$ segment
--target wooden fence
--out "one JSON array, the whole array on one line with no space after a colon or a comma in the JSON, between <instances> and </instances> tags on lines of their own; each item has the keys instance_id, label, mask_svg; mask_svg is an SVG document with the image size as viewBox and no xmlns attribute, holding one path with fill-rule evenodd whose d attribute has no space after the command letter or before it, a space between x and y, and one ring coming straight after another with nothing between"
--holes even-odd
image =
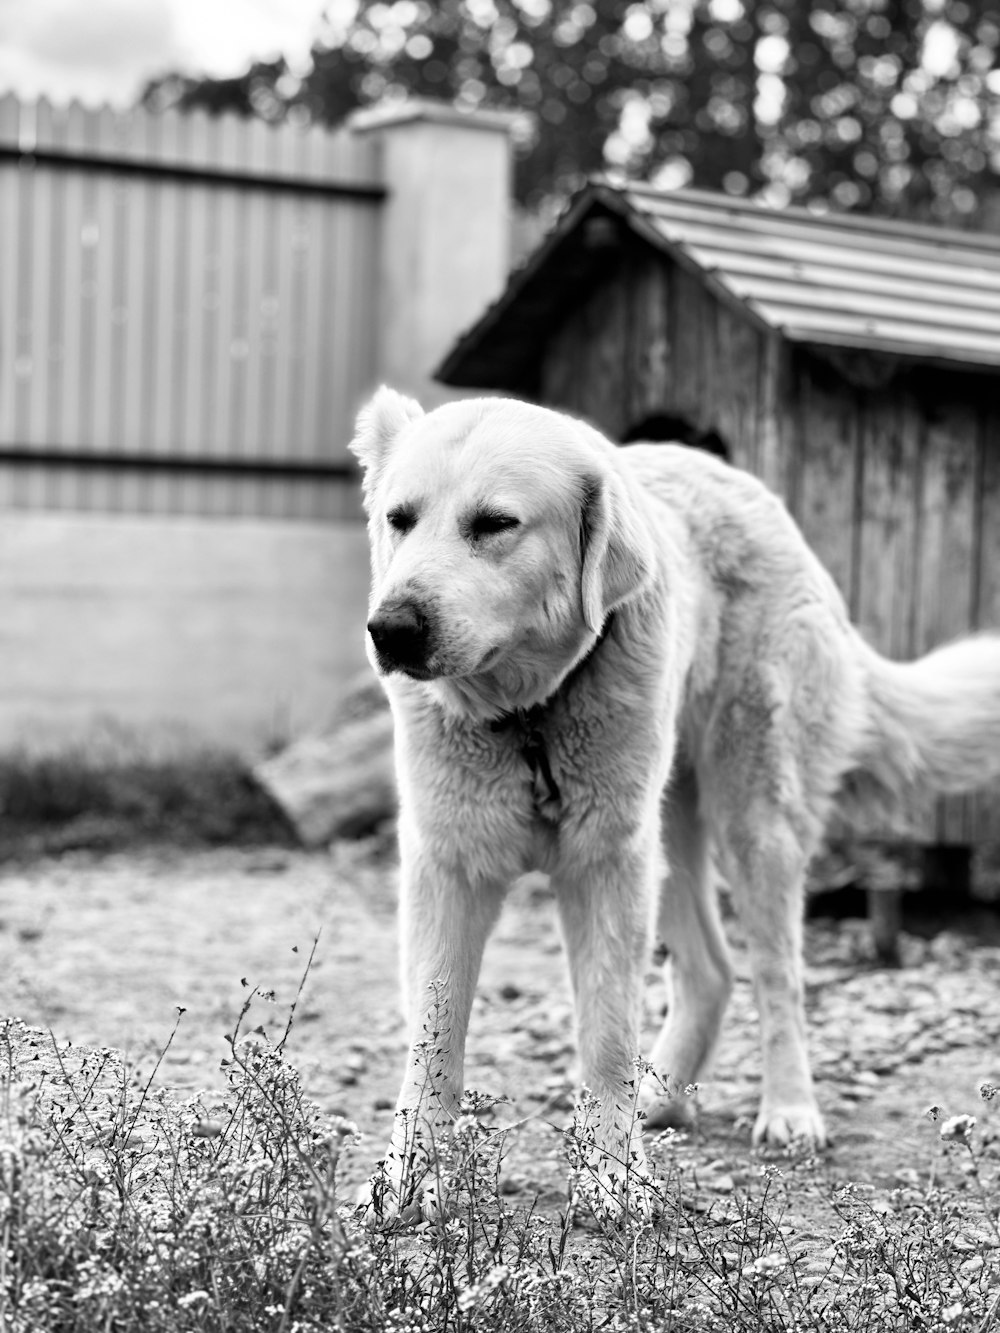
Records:
<instances>
[{"instance_id":1,"label":"wooden fence","mask_svg":"<svg viewBox=\"0 0 1000 1333\"><path fill-rule=\"evenodd\" d=\"M344 485L351 414L375 375L378 231L384 195L376 143L371 136L205 115L55 108L44 100L28 106L9 96L0 99L0 508L322 519L343 516L356 505L352 488Z\"/></svg>"}]
</instances>

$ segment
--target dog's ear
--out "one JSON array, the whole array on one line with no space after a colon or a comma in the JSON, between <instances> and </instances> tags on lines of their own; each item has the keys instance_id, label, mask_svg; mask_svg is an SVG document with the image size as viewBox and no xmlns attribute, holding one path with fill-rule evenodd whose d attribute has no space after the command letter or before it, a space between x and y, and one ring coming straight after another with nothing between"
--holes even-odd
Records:
<instances>
[{"instance_id":1,"label":"dog's ear","mask_svg":"<svg viewBox=\"0 0 1000 1333\"><path fill-rule=\"evenodd\" d=\"M588 627L596 633L600 632L609 613L617 607L639 595L651 582L655 565L655 548L644 517L619 476L611 468L586 477L584 484L581 531L582 555L581 594L583 612Z\"/></svg>"},{"instance_id":2,"label":"dog's ear","mask_svg":"<svg viewBox=\"0 0 1000 1333\"><path fill-rule=\"evenodd\" d=\"M405 426L423 415L423 410L417 402L386 386L381 386L372 399L358 414L354 437L348 446L358 459L365 475L365 491L368 492L394 440Z\"/></svg>"}]
</instances>

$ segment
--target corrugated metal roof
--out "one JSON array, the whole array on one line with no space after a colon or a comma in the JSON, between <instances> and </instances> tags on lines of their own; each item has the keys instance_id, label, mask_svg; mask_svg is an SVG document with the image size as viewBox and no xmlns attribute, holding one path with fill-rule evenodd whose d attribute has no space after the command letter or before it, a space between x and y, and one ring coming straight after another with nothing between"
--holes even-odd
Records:
<instances>
[{"instance_id":1,"label":"corrugated metal roof","mask_svg":"<svg viewBox=\"0 0 1000 1333\"><path fill-rule=\"evenodd\" d=\"M1000 240L979 234L848 216L815 214L802 209L773 210L714 194L635 187L622 190L623 200L673 248L678 248L766 323L794 341L1000 366Z\"/></svg>"},{"instance_id":2,"label":"corrugated metal roof","mask_svg":"<svg viewBox=\"0 0 1000 1333\"><path fill-rule=\"evenodd\" d=\"M800 208L770 209L722 195L690 190L667 191L648 186L615 187L593 183L572 204L547 240L512 278L506 292L453 349L438 373L447 383L514 388L513 376L569 293L599 270L601 256L588 252L585 224L593 214L616 215L641 237L702 274L720 296L793 341L817 346L861 349L944 364L1000 368L1000 238L976 233L843 215L816 214Z\"/></svg>"}]
</instances>

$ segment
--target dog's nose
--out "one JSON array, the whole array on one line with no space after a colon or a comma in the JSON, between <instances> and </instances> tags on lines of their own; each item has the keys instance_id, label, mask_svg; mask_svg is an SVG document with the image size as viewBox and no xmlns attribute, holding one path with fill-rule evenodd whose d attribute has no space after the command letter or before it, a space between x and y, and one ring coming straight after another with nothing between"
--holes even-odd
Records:
<instances>
[{"instance_id":1,"label":"dog's nose","mask_svg":"<svg viewBox=\"0 0 1000 1333\"><path fill-rule=\"evenodd\" d=\"M380 659L386 665L402 667L417 667L424 664L429 640L429 627L427 619L413 603L403 603L377 612L368 623L367 628Z\"/></svg>"}]
</instances>

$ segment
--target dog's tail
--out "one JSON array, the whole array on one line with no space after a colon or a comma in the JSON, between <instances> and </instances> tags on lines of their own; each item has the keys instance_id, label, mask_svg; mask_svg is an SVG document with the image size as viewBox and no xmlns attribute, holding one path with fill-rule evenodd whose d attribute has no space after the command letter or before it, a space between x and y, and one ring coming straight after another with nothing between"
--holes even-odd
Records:
<instances>
[{"instance_id":1,"label":"dog's tail","mask_svg":"<svg viewBox=\"0 0 1000 1333\"><path fill-rule=\"evenodd\" d=\"M851 806L868 806L862 813L895 820L907 809L934 796L971 791L1000 776L1000 634L965 638L940 648L915 661L903 663L887 660L865 645L863 651L867 682L862 743L848 786Z\"/></svg>"}]
</instances>

